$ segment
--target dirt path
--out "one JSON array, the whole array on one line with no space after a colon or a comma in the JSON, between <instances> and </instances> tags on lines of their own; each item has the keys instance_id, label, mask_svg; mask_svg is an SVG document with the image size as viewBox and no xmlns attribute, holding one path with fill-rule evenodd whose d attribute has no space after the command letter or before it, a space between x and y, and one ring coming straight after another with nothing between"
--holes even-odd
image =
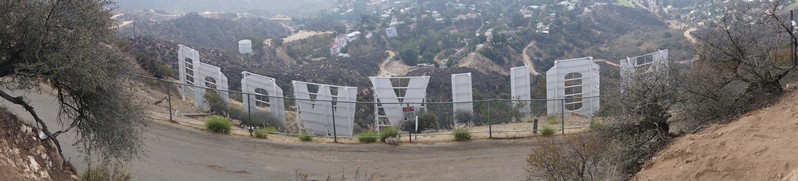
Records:
<instances>
[{"instance_id":1,"label":"dirt path","mask_svg":"<svg viewBox=\"0 0 798 181\"><path fill-rule=\"evenodd\" d=\"M620 65L616 63L611 62L603 59L598 59L593 62L602 62L607 64L611 66L618 67L620 67Z\"/></svg>"},{"instance_id":2,"label":"dirt path","mask_svg":"<svg viewBox=\"0 0 798 181\"><path fill-rule=\"evenodd\" d=\"M296 180L297 173L306 174L311 178L322 179L328 175L338 179L344 176L349 179L353 178L357 169L362 178L363 174L368 174L376 180L523 180L526 176L525 156L537 142L535 139L514 140L480 140L462 143L410 144L399 146L390 146L382 144L352 145L301 143L281 143L272 141L211 134L193 129L154 121L147 128L145 135L146 157L133 162L130 168L135 180ZM26 96L50 127L58 128L55 117L58 109L55 97L47 93L30 93ZM74 131L58 137L64 147L64 155L80 170L85 170L87 166L83 161L84 155L78 152L76 147L71 144L75 142ZM0 100L0 103L25 120L31 120L30 116L21 107ZM22 95L22 92L11 92L15 95Z\"/></svg>"},{"instance_id":3,"label":"dirt path","mask_svg":"<svg viewBox=\"0 0 798 181\"><path fill-rule=\"evenodd\" d=\"M387 58L381 63L379 67L380 69L377 76L385 76L394 75L391 73L387 72L385 67L386 67L388 63L390 63L395 56L395 53L392 51L385 51L389 54Z\"/></svg>"},{"instance_id":4,"label":"dirt path","mask_svg":"<svg viewBox=\"0 0 798 181\"><path fill-rule=\"evenodd\" d=\"M398 76L403 75L409 71L412 67L404 64L399 61L395 61L393 60L396 55L396 53L392 51L385 51L389 54L387 58L381 63L379 67L380 69L377 76L384 77L394 76Z\"/></svg>"},{"instance_id":5,"label":"dirt path","mask_svg":"<svg viewBox=\"0 0 798 181\"><path fill-rule=\"evenodd\" d=\"M528 53L528 49L533 46L534 46L535 42L536 41L531 41L524 49L522 53L523 53L523 57L524 63L528 68L529 69L531 74L536 76L540 74L541 73L537 72L536 68L533 61L529 55Z\"/></svg>"},{"instance_id":6,"label":"dirt path","mask_svg":"<svg viewBox=\"0 0 798 181\"><path fill-rule=\"evenodd\" d=\"M692 34L692 32L699 30L696 28L691 28L689 29L684 32L684 36L692 43L694 44L698 42L697 41L695 38Z\"/></svg>"},{"instance_id":7,"label":"dirt path","mask_svg":"<svg viewBox=\"0 0 798 181\"><path fill-rule=\"evenodd\" d=\"M795 140L798 135L798 92L794 90L784 94L781 101L773 106L750 112L736 121L723 125L714 125L696 134L688 135L678 138L666 149L657 154L648 165L644 166L641 172L637 174L638 180L792 180L798 180L798 154L795 154L798 149L798 144Z\"/></svg>"},{"instance_id":8,"label":"dirt path","mask_svg":"<svg viewBox=\"0 0 798 181\"><path fill-rule=\"evenodd\" d=\"M292 34L283 39L284 43L288 43L294 41L300 40L313 36L327 34L331 34L334 32L328 32L330 31L324 32L312 31L300 30L299 32ZM291 27L286 26L286 27L290 28ZM293 28L292 31L293 33Z\"/></svg>"}]
</instances>

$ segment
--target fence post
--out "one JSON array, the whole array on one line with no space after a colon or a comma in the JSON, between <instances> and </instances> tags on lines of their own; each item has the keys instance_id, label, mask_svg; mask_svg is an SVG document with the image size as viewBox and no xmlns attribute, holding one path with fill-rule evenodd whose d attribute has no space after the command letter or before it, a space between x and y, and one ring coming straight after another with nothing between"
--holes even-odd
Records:
<instances>
[{"instance_id":1,"label":"fence post","mask_svg":"<svg viewBox=\"0 0 798 181\"><path fill-rule=\"evenodd\" d=\"M300 124L301 121L300 116L300 110L298 102L299 102L299 99L293 98L292 100L294 101L295 111L296 126L298 131L301 132L302 130L302 128Z\"/></svg>"},{"instance_id":2,"label":"fence post","mask_svg":"<svg viewBox=\"0 0 798 181\"><path fill-rule=\"evenodd\" d=\"M561 132L564 136L565 132L564 121L565 99L562 99L561 102Z\"/></svg>"},{"instance_id":3,"label":"fence post","mask_svg":"<svg viewBox=\"0 0 798 181\"><path fill-rule=\"evenodd\" d=\"M172 108L171 95L170 91L167 91L168 98L169 112L169 120L170 122L174 122L173 117Z\"/></svg>"},{"instance_id":4,"label":"fence post","mask_svg":"<svg viewBox=\"0 0 798 181\"><path fill-rule=\"evenodd\" d=\"M335 103L331 101L330 103L331 103L332 122L333 132L334 139L334 143L337 143L337 132L336 128L335 113Z\"/></svg>"},{"instance_id":5,"label":"fence post","mask_svg":"<svg viewBox=\"0 0 798 181\"><path fill-rule=\"evenodd\" d=\"M251 116L251 109L253 102L250 98L248 93L244 93L246 96L246 100L247 104L244 106L247 106L248 120L249 121L246 121L251 123L255 121L252 121ZM251 124L250 126L252 126Z\"/></svg>"},{"instance_id":6,"label":"fence post","mask_svg":"<svg viewBox=\"0 0 798 181\"><path fill-rule=\"evenodd\" d=\"M494 100L490 101L488 101L488 119L487 121L489 125L489 138L492 138L492 123L491 119L492 121L491 109L491 105Z\"/></svg>"},{"instance_id":7,"label":"fence post","mask_svg":"<svg viewBox=\"0 0 798 181\"><path fill-rule=\"evenodd\" d=\"M379 110L377 100L377 99L375 96L373 105L374 109L374 115L375 121L373 125L375 130L376 130L378 134L380 132L379 117Z\"/></svg>"}]
</instances>

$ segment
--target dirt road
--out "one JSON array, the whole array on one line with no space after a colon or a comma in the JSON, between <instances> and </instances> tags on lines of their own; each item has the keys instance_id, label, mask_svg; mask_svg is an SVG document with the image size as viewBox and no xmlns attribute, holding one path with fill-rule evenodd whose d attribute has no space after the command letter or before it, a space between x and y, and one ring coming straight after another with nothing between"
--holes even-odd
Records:
<instances>
[{"instance_id":1,"label":"dirt road","mask_svg":"<svg viewBox=\"0 0 798 181\"><path fill-rule=\"evenodd\" d=\"M523 55L524 64L526 65L532 75L536 76L540 74L541 73L537 72L536 68L533 61L527 52L530 47L534 45L534 43L536 42L532 41L525 47L522 53Z\"/></svg>"},{"instance_id":2,"label":"dirt road","mask_svg":"<svg viewBox=\"0 0 798 181\"><path fill-rule=\"evenodd\" d=\"M684 33L684 35L691 43L696 44L697 42L697 41L693 35L692 36L692 32L699 30L696 28L691 28L687 30Z\"/></svg>"},{"instance_id":3,"label":"dirt road","mask_svg":"<svg viewBox=\"0 0 798 181\"><path fill-rule=\"evenodd\" d=\"M409 70L413 68L413 67L406 65L400 61L397 61L393 60L396 55L396 53L392 51L385 51L388 53L388 57L384 59L382 63L379 66L380 69L377 75L378 76L383 77L400 76L406 74Z\"/></svg>"},{"instance_id":4,"label":"dirt road","mask_svg":"<svg viewBox=\"0 0 798 181\"><path fill-rule=\"evenodd\" d=\"M333 34L333 32L328 32L330 31L324 32L310 31L300 30L299 32L292 34L283 39L284 43L287 43L295 41L304 39L309 37L326 34ZM291 29L293 33L293 28L283 25L286 27ZM283 24L281 23L280 23L281 25Z\"/></svg>"},{"instance_id":5,"label":"dirt road","mask_svg":"<svg viewBox=\"0 0 798 181\"><path fill-rule=\"evenodd\" d=\"M603 59L597 59L593 61L596 62L602 62L607 64L611 66L618 67L620 67L620 65L616 63L611 62Z\"/></svg>"},{"instance_id":6,"label":"dirt road","mask_svg":"<svg viewBox=\"0 0 798 181\"><path fill-rule=\"evenodd\" d=\"M419 145L409 144L398 146L390 146L382 144L350 145L299 143L279 143L270 141L212 134L196 130L159 122L154 122L149 125L145 134L146 156L132 163L130 169L135 180L295 180L298 173L306 174L313 178L320 179L329 176L337 180L344 176L348 179L353 179L357 168L361 179L365 173L376 180L525 180L526 170L525 156L537 142L533 139L517 140L481 140L462 143L446 143ZM58 108L52 95L32 93L26 96L51 128L58 128L55 118ZM72 143L74 143L74 132L58 137L64 147L64 156L71 160L78 170L85 170L87 166L82 162L83 156ZM25 110L4 100L0 102L23 119L32 120ZM11 93L15 95L21 95L20 91Z\"/></svg>"}]
</instances>

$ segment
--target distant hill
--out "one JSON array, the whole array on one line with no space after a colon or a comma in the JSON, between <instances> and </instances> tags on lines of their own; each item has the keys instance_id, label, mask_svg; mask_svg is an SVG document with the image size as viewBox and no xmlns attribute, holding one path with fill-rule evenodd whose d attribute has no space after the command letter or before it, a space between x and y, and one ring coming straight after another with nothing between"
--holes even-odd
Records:
<instances>
[{"instance_id":1,"label":"distant hill","mask_svg":"<svg viewBox=\"0 0 798 181\"><path fill-rule=\"evenodd\" d=\"M190 13L175 19L160 21L151 21L146 19L134 17L124 17L125 19L136 20L134 26L126 26L119 30L120 35L125 36L131 36L134 34L138 36L151 36L160 39L170 40L192 45L198 45L205 48L236 50L238 46L237 42L242 39L253 39L253 46L258 47L260 40L267 38L285 37L291 33L288 28L276 22L261 18L244 18L233 20L225 19L207 18L195 13ZM123 15L126 16L136 16L134 15Z\"/></svg>"},{"instance_id":2,"label":"distant hill","mask_svg":"<svg viewBox=\"0 0 798 181\"><path fill-rule=\"evenodd\" d=\"M635 56L653 52L659 49L670 49L670 60L684 60L692 58L692 46L683 35L683 30L671 30L664 21L646 10L614 5L594 6L590 12L570 13L564 14L556 25L552 26L551 33L543 35L539 34L533 37L535 44L528 52L536 60L535 64L539 71L546 71L552 66L555 60L591 56L597 59L604 59L615 62L623 58Z\"/></svg>"},{"instance_id":3,"label":"distant hill","mask_svg":"<svg viewBox=\"0 0 798 181\"><path fill-rule=\"evenodd\" d=\"M200 1L194 0L119 0L117 4L120 10L149 9L162 10L184 14L191 12L202 12L206 11L225 12L250 12L267 11L280 13L293 12L310 12L332 7L336 0L204 0Z\"/></svg>"}]
</instances>

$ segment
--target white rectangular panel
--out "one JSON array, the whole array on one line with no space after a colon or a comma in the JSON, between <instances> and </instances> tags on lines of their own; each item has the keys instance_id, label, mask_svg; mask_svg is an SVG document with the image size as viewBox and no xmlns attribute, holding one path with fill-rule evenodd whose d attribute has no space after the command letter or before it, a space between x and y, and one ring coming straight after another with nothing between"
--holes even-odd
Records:
<instances>
[{"instance_id":1,"label":"white rectangular panel","mask_svg":"<svg viewBox=\"0 0 798 181\"><path fill-rule=\"evenodd\" d=\"M600 81L599 68L598 64L594 63L592 57L581 58L555 61L555 65L546 72L547 90L547 114L552 115L564 112L568 114L574 113L585 116L592 116L595 112L599 111L600 105L600 100L598 97L600 94Z\"/></svg>"},{"instance_id":2,"label":"white rectangular panel","mask_svg":"<svg viewBox=\"0 0 798 181\"><path fill-rule=\"evenodd\" d=\"M183 45L178 45L178 60L179 78L183 92L181 99L185 100L187 94L192 98L194 98L195 92L193 87L186 85L194 85L195 75L194 67L195 63L200 61L199 52Z\"/></svg>"},{"instance_id":3,"label":"white rectangular panel","mask_svg":"<svg viewBox=\"0 0 798 181\"><path fill-rule=\"evenodd\" d=\"M620 61L621 65L620 73L621 77L621 86L620 90L623 93L626 86L634 81L640 80L647 81L652 78L657 78L648 76L644 77L640 77L640 79L633 79L637 76L642 76L649 75L649 73L657 71L667 71L668 67L668 50L666 49L644 55L623 59Z\"/></svg>"},{"instance_id":4,"label":"white rectangular panel","mask_svg":"<svg viewBox=\"0 0 798 181\"><path fill-rule=\"evenodd\" d=\"M248 72L242 72L242 78L241 82L242 86L243 98L244 110L245 112L264 111L268 111L275 115L282 124L285 125L285 107L283 95L283 90L276 84L276 79ZM269 107L259 107L258 104L264 104Z\"/></svg>"},{"instance_id":5,"label":"white rectangular panel","mask_svg":"<svg viewBox=\"0 0 798 181\"><path fill-rule=\"evenodd\" d=\"M451 74L452 82L452 92L453 108L453 112L455 120L455 126L458 120L456 120L458 112L465 112L473 114L473 98L473 94L471 73L465 73L461 74Z\"/></svg>"},{"instance_id":6,"label":"white rectangular panel","mask_svg":"<svg viewBox=\"0 0 798 181\"><path fill-rule=\"evenodd\" d=\"M514 67L510 69L511 75L511 94L514 105L518 104L522 104L521 100L525 102L531 99L531 74L529 70L525 65L520 67ZM525 104L521 109L521 113L528 113L532 110L529 104Z\"/></svg>"},{"instance_id":7,"label":"white rectangular panel","mask_svg":"<svg viewBox=\"0 0 798 181\"><path fill-rule=\"evenodd\" d=\"M211 65L197 61L195 64L195 78L194 85L201 88L195 90L195 106L201 109L208 110L210 106L205 102L204 95L207 90L213 90L218 92L220 96L225 102L229 101L228 83L226 78L221 71L221 68Z\"/></svg>"},{"instance_id":8,"label":"white rectangular panel","mask_svg":"<svg viewBox=\"0 0 798 181\"><path fill-rule=\"evenodd\" d=\"M297 105L306 130L310 130L317 134L324 134L336 132L338 135L347 136L352 136L353 132L355 107L357 88L353 87L336 86L330 85L310 83L297 81L293 81L295 92L295 97L302 100L297 100ZM317 92L309 92L308 85L318 86ZM335 105L335 123L332 122L333 112L332 105ZM331 88L337 88L337 94L332 94ZM314 99L311 95L315 95Z\"/></svg>"},{"instance_id":9,"label":"white rectangular panel","mask_svg":"<svg viewBox=\"0 0 798 181\"><path fill-rule=\"evenodd\" d=\"M406 106L411 106L417 109L421 108L426 96L426 90L430 76L421 76L419 77L369 77L372 83L375 97L381 104L381 106L384 111L385 115L377 115L375 123L376 124L375 128L379 129L379 119L381 116L387 118L391 125L395 125L405 120L404 119L404 114L402 108ZM405 87L394 87L391 82L392 79L408 79L408 85ZM395 90L405 90L405 95L397 95Z\"/></svg>"}]
</instances>

